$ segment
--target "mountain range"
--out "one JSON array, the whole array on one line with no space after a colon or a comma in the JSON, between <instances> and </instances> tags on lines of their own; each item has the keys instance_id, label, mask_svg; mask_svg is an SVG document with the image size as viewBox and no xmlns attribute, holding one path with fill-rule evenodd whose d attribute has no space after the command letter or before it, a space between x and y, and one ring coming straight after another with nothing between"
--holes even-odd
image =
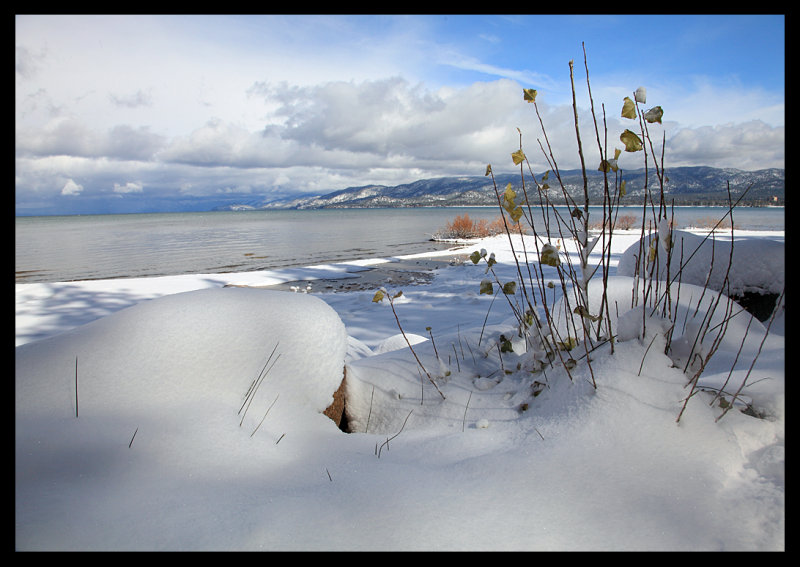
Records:
<instances>
[{"instance_id":1,"label":"mountain range","mask_svg":"<svg viewBox=\"0 0 800 567\"><path fill-rule=\"evenodd\" d=\"M519 194L522 189L520 174L497 174L494 179L484 176L444 177L425 179L395 186L371 185L352 187L319 195L286 197L274 200L257 200L221 206L214 210L305 209L334 208L368 208L442 206L498 206L495 184L501 196L509 182ZM700 205L725 204L728 200L728 187L734 202L747 189L740 205L783 205L785 198L785 170L776 168L753 171L698 166L669 168L666 172L665 196L668 201L678 205ZM647 177L650 190L658 193L660 185L655 171L640 170L624 171L623 178L626 183L622 204L636 204L641 202ZM569 195L579 203L583 202L583 176L581 170L560 171L561 182ZM591 204L601 205L604 188L604 177L601 171L587 171L587 185ZM563 191L554 173L550 171L547 181L549 198L557 204L564 204ZM529 197L538 200L530 176L526 175L525 182ZM537 182L543 184L543 172L536 175ZM613 183L615 174L611 172L608 179Z\"/></svg>"}]
</instances>

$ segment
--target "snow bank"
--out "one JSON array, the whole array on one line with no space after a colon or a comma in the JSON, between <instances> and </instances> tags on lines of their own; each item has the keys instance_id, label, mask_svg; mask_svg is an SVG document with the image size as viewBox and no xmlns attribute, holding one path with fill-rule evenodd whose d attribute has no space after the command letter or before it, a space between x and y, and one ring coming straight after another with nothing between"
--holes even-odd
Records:
<instances>
[{"instance_id":1,"label":"snow bank","mask_svg":"<svg viewBox=\"0 0 800 567\"><path fill-rule=\"evenodd\" d=\"M673 241L669 272L666 268L668 255L664 246L658 246L658 267L653 273L663 280L669 274L670 279L674 277L678 267L684 264L681 275L681 282L703 286L708 278L709 288L723 292L723 281L730 264L729 281L730 295L741 295L746 292L769 293L779 294L785 287L785 247L783 242L764 238L750 238L730 240L713 235L707 238L690 232L676 230L670 233ZM639 257L639 274L650 269L647 260L650 250L666 236L653 233L628 248L623 253L618 264L617 275L634 276ZM731 259L731 246L734 254Z\"/></svg>"},{"instance_id":2,"label":"snow bank","mask_svg":"<svg viewBox=\"0 0 800 567\"><path fill-rule=\"evenodd\" d=\"M134 403L143 411L161 407L166 413L190 401L202 398L215 406L215 418L226 416L233 422L252 381L257 377L273 353L265 383L251 404L254 409L280 395L282 405L297 411L323 412L342 379L347 340L345 328L335 311L318 298L302 294L238 288L220 288L181 293L147 301L52 338L16 348L17 415L63 417L75 414L74 374L77 357L79 412L83 417L117 410L134 411Z\"/></svg>"}]
</instances>

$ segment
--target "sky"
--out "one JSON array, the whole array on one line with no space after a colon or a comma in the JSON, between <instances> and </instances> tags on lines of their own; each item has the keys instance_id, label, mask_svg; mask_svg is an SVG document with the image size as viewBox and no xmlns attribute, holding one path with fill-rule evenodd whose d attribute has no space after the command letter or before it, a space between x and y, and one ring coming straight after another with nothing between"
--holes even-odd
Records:
<instances>
[{"instance_id":1,"label":"sky","mask_svg":"<svg viewBox=\"0 0 800 567\"><path fill-rule=\"evenodd\" d=\"M642 110L662 106L662 123L647 126L657 148L665 141L665 167L703 165L751 170L785 166L785 17L779 15L20 15L15 16L15 209L17 215L208 210L217 204L264 201L295 194L321 194L348 187L373 184L394 185L431 177L483 175L489 163L495 172L515 172L510 155L522 145L536 173L550 169L542 149L548 141L559 169L579 167L568 62L572 61L582 143L589 163L600 162L591 104L610 150L623 147L618 135L628 128L639 132L638 122L620 118L623 99L642 85L648 90ZM620 159L622 169L643 168L643 156L625 153ZM523 87L537 90L536 106L523 101Z\"/></svg>"}]
</instances>

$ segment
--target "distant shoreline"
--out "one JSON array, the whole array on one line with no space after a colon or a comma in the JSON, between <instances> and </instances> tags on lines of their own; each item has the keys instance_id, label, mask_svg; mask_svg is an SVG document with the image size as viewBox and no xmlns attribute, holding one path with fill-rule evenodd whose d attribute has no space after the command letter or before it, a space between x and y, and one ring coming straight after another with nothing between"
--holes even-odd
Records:
<instances>
[{"instance_id":1,"label":"distant shoreline","mask_svg":"<svg viewBox=\"0 0 800 567\"><path fill-rule=\"evenodd\" d=\"M191 214L228 213L303 211L301 212L343 210L397 210L430 209L456 210L463 209L498 209L497 205L426 205L410 206L360 207L332 207L300 208L282 207L203 210L199 211L153 211L98 213L50 214L15 214L15 219L28 218L74 217L150 215ZM679 204L671 205L670 208L728 208L728 204L721 203L717 204ZM776 205L740 203L734 208L763 209L786 209L785 204ZM639 204L619 204L617 208L628 209L641 209L643 205ZM590 205L589 209L603 209L602 205ZM564 204L555 204L557 208L569 206Z\"/></svg>"}]
</instances>

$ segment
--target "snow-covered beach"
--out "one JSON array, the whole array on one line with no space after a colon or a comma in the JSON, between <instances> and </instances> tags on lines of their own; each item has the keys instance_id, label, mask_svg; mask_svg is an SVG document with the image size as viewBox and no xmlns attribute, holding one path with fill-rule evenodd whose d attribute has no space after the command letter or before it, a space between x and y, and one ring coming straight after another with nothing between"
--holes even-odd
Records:
<instances>
[{"instance_id":1,"label":"snow-covered beach","mask_svg":"<svg viewBox=\"0 0 800 567\"><path fill-rule=\"evenodd\" d=\"M386 259L260 272L16 285L15 546L20 550L777 550L785 549L785 348L782 311L769 326L745 316L735 318L701 379L708 390L694 395L676 423L687 394L686 375L644 337L627 332L630 317L621 309L618 320L622 334L613 354L598 350L592 363L593 387L585 364L578 363L573 376L536 374L516 366L515 352L501 354L492 348L512 317L506 305L478 292L485 267L468 261L446 262L423 281L382 282L389 293L404 292L393 301L399 321L414 350L409 349L388 301L374 302L375 289L325 293L314 281L354 278ZM515 277L513 255L507 238L493 237L424 257L454 258L482 249L495 253L501 280ZM749 245L750 254L736 261L744 279L784 279L785 266L759 258L759 246ZM622 255L640 236L636 231L614 235L611 289L620 297L631 294L628 280L613 273ZM343 432L324 414L341 382L346 367L350 433ZM725 411L710 391L714 388L736 391L746 376L747 411ZM783 233L741 232L742 242L783 242ZM311 283L288 291L263 287L304 280ZM420 365L435 376L437 389L423 376Z\"/></svg>"}]
</instances>

